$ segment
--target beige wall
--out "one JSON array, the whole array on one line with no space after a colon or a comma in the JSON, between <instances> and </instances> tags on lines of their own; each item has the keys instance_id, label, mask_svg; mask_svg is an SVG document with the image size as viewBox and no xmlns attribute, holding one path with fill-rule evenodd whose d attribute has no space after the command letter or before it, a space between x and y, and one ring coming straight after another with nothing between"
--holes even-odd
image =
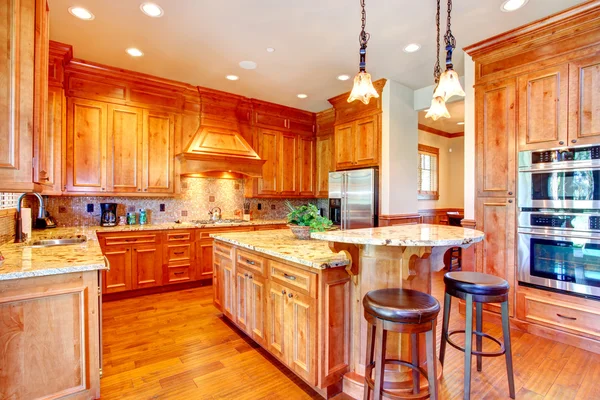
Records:
<instances>
[{"instance_id":1,"label":"beige wall","mask_svg":"<svg viewBox=\"0 0 600 400\"><path fill-rule=\"evenodd\" d=\"M464 137L452 138L448 138L419 130L418 133L418 143L429 146L439 148L440 157L439 162L439 200L418 200L418 206L419 210L425 209L446 208L464 208Z\"/></svg>"}]
</instances>

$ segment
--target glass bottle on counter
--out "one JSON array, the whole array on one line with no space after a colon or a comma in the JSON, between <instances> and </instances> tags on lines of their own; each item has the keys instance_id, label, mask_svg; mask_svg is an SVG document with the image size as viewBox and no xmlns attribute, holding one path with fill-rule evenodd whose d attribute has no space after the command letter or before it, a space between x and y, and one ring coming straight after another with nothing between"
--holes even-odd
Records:
<instances>
[{"instance_id":1,"label":"glass bottle on counter","mask_svg":"<svg viewBox=\"0 0 600 400\"><path fill-rule=\"evenodd\" d=\"M147 224L147 213L146 209L139 209L139 224L142 225Z\"/></svg>"}]
</instances>

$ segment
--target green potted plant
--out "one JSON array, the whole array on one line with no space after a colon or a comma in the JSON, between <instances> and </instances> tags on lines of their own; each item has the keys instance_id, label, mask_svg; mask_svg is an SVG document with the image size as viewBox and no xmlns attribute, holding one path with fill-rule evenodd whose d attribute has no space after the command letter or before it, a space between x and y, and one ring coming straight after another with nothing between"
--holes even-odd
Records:
<instances>
[{"instance_id":1,"label":"green potted plant","mask_svg":"<svg viewBox=\"0 0 600 400\"><path fill-rule=\"evenodd\" d=\"M317 207L313 204L309 204L295 207L288 201L286 203L290 211L287 216L288 225L296 237L305 240L310 239L310 232L322 232L332 227L332 221L320 215Z\"/></svg>"}]
</instances>

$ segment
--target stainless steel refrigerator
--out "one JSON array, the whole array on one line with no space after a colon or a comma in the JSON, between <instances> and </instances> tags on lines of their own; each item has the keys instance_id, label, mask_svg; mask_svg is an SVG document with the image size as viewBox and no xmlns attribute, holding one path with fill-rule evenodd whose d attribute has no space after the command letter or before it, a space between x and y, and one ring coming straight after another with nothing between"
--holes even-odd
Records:
<instances>
[{"instance_id":1,"label":"stainless steel refrigerator","mask_svg":"<svg viewBox=\"0 0 600 400\"><path fill-rule=\"evenodd\" d=\"M372 168L367 169L331 172L329 174L329 216L331 220L343 230L365 228L378 226L378 169Z\"/></svg>"}]
</instances>

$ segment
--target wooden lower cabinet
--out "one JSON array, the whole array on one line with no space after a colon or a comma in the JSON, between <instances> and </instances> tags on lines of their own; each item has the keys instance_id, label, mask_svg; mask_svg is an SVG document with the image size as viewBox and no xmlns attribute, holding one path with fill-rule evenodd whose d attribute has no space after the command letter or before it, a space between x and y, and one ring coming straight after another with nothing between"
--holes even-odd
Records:
<instances>
[{"instance_id":1,"label":"wooden lower cabinet","mask_svg":"<svg viewBox=\"0 0 600 400\"><path fill-rule=\"evenodd\" d=\"M132 246L132 260L131 264L132 268L133 286L134 289L153 287L162 285L162 269L161 250L154 245L140 245L136 246Z\"/></svg>"},{"instance_id":2,"label":"wooden lower cabinet","mask_svg":"<svg viewBox=\"0 0 600 400\"><path fill-rule=\"evenodd\" d=\"M103 293L113 293L131 290L133 289L132 278L132 269L131 246L114 246L105 250L104 254L110 265L110 270L103 272L104 276L103 281Z\"/></svg>"},{"instance_id":3,"label":"wooden lower cabinet","mask_svg":"<svg viewBox=\"0 0 600 400\"><path fill-rule=\"evenodd\" d=\"M202 239L196 242L195 248L196 254L196 263L195 274L194 276L196 280L206 279L210 279L213 275L213 238L205 238L207 239Z\"/></svg>"},{"instance_id":4,"label":"wooden lower cabinet","mask_svg":"<svg viewBox=\"0 0 600 400\"><path fill-rule=\"evenodd\" d=\"M349 323L350 311L350 278L343 269L316 270L291 264L279 259L272 259L264 254L233 246L217 241L213 251L213 277L214 305L250 337L292 370L297 375L321 393L331 385L337 384L348 370L350 337Z\"/></svg>"}]
</instances>

